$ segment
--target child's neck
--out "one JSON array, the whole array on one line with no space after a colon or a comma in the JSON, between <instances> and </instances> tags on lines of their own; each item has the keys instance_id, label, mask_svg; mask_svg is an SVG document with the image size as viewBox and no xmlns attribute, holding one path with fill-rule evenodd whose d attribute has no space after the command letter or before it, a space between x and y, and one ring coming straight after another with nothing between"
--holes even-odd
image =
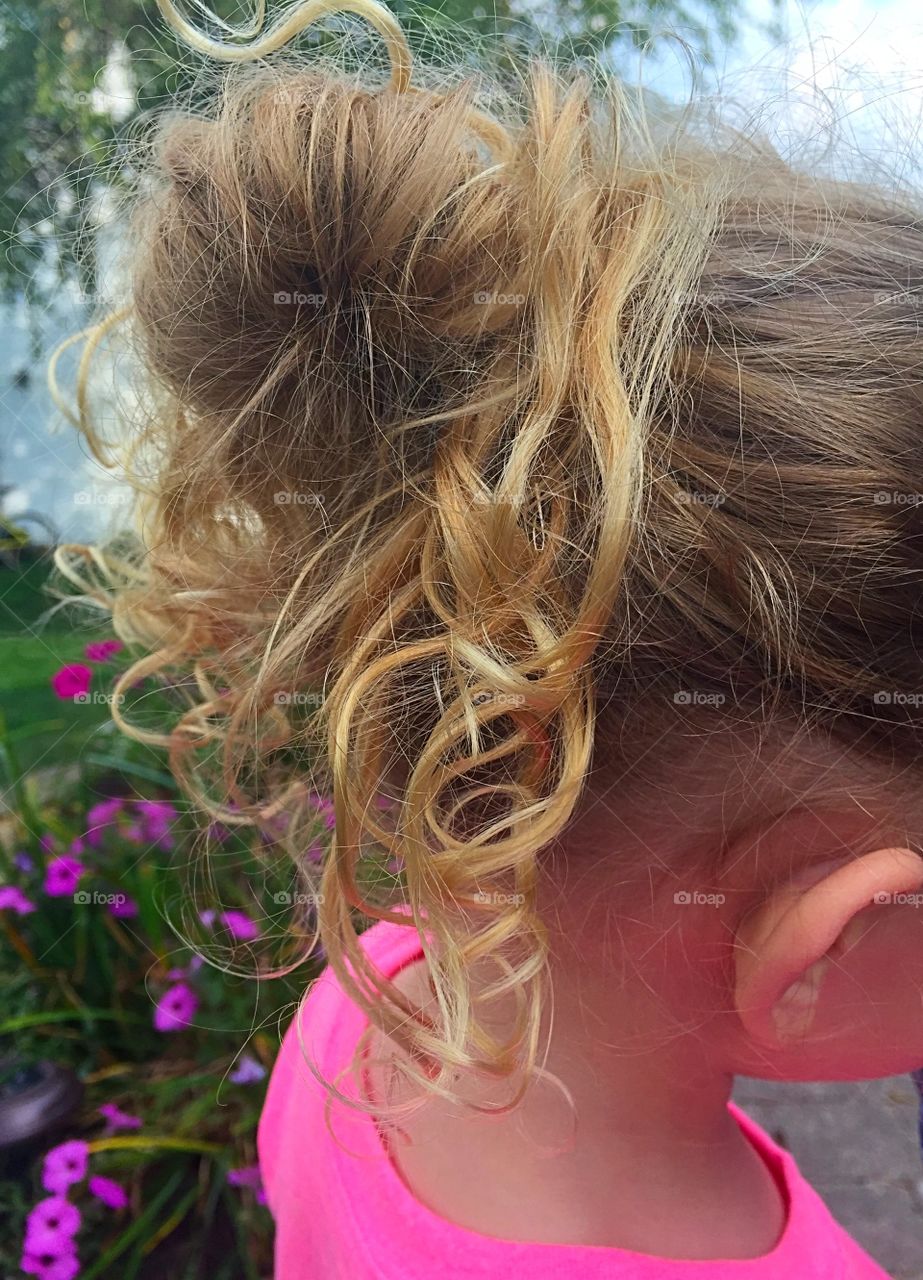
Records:
<instances>
[{"instance_id":1,"label":"child's neck","mask_svg":"<svg viewBox=\"0 0 923 1280\"><path fill-rule=\"evenodd\" d=\"M706 966L691 964L676 976L667 1002L644 981L620 981L604 966L595 967L586 942L578 954L566 951L553 957L554 1004L552 1033L545 1067L569 1089L578 1116L576 1133L562 1091L547 1080L535 1085L517 1113L472 1120L470 1112L436 1100L400 1123L406 1137L396 1136L389 1142L397 1165L414 1194L442 1216L482 1234L535 1242L614 1247L676 1258L753 1258L772 1250L783 1229L786 1209L774 1178L727 1110L732 1078L710 1062L706 993L698 1001L692 988L711 980ZM422 962L403 971L397 984L421 1001L425 975ZM499 1099L497 1091L484 1084L465 1094L491 1103ZM685 1026L676 1027L676 1000L687 1000Z\"/></svg>"}]
</instances>

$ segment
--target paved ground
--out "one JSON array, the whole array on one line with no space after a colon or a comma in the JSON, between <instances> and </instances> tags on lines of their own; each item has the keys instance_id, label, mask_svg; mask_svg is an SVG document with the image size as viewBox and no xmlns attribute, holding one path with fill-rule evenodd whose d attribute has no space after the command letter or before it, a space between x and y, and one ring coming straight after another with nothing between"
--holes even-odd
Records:
<instances>
[{"instance_id":1,"label":"paved ground","mask_svg":"<svg viewBox=\"0 0 923 1280\"><path fill-rule=\"evenodd\" d=\"M833 1213L895 1280L923 1280L923 1168L916 1133L917 1097L910 1079L901 1077L883 1081L844 1084L776 1085L754 1080L739 1080L734 1098L781 1144L792 1152L805 1176L824 1198Z\"/></svg>"}]
</instances>

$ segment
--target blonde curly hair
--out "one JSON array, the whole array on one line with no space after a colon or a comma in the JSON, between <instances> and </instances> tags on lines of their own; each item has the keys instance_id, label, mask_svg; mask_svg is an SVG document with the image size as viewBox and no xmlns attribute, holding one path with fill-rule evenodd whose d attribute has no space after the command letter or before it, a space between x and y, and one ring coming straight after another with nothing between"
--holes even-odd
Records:
<instances>
[{"instance_id":1,"label":"blonde curly hair","mask_svg":"<svg viewBox=\"0 0 923 1280\"><path fill-rule=\"evenodd\" d=\"M147 732L112 708L127 733L165 746L186 793L216 818L242 825L286 813L290 850L306 880L315 875L300 842L317 795L332 793L336 827L317 887L319 937L338 978L375 1025L406 1048L427 1088L449 1094L462 1068L526 1081L539 1058L547 940L535 903L541 856L566 830L604 743L630 788L636 724L660 734L702 717L678 690L714 690L739 725L785 716L887 752L915 750L920 728L904 704L876 693L905 687L918 669L919 507L877 497L919 485L922 341L912 294L923 282L920 211L897 195L797 172L756 138L704 136L693 113L652 112L615 77L534 62L513 79L412 70L410 54L394 19L373 0L309 4L249 47L206 40L162 0L161 8L199 48L232 62L265 55L320 14L344 9L369 21L386 40L392 75L381 82L314 57L231 68L210 110L171 114L163 122L133 210L131 306L115 318L132 328L157 406L131 448L154 468L143 497L143 539L134 551L61 547L58 565L112 611L117 634L144 650L116 689L154 673L188 699L168 733ZM440 1015L429 1020L367 960L356 936L362 916L420 930ZM402 875L384 895L362 873L370 847L398 859ZM517 1017L501 1037L483 1011L503 995L515 996ZM84 389L77 418L100 457L115 458L93 430ZM496 978L473 999L470 971L489 962ZM80 376L109 326L91 331ZM296 692L319 692L301 716Z\"/></svg>"}]
</instances>

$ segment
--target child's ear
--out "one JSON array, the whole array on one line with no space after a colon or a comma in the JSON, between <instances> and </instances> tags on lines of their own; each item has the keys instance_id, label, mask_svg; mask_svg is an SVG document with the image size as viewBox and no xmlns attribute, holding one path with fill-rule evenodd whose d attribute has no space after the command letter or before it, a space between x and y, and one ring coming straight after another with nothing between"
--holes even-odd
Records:
<instances>
[{"instance_id":1,"label":"child's ear","mask_svg":"<svg viewBox=\"0 0 923 1280\"><path fill-rule=\"evenodd\" d=\"M923 859L906 848L881 848L819 871L818 877L806 883L792 883L774 892L738 926L735 953L735 1008L750 1040L775 1050L809 1037L823 996L828 969L857 943L870 923L864 911L876 903L889 902L893 894L910 893L923 886Z\"/></svg>"}]
</instances>

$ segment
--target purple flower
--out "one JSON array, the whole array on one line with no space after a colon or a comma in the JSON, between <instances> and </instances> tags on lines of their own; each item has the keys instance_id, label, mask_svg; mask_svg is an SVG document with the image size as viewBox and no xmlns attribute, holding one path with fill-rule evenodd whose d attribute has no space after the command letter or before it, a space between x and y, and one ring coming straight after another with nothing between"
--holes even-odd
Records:
<instances>
[{"instance_id":1,"label":"purple flower","mask_svg":"<svg viewBox=\"0 0 923 1280\"><path fill-rule=\"evenodd\" d=\"M170 1032L183 1029L191 1023L198 1006L198 998L193 990L183 981L169 988L161 997L154 1012L154 1027L161 1032Z\"/></svg>"},{"instance_id":2,"label":"purple flower","mask_svg":"<svg viewBox=\"0 0 923 1280\"><path fill-rule=\"evenodd\" d=\"M35 1254L25 1251L20 1264L22 1270L28 1274L36 1276L40 1280L75 1280L80 1270L80 1264L75 1252L55 1254Z\"/></svg>"},{"instance_id":3,"label":"purple flower","mask_svg":"<svg viewBox=\"0 0 923 1280\"><path fill-rule=\"evenodd\" d=\"M37 1202L30 1212L27 1219L27 1231L38 1230L45 1230L71 1238L79 1228L81 1220L80 1210L63 1195L52 1195Z\"/></svg>"},{"instance_id":4,"label":"purple flower","mask_svg":"<svg viewBox=\"0 0 923 1280\"><path fill-rule=\"evenodd\" d=\"M117 640L106 640L98 642L91 642L85 647L84 654L87 659L95 663L105 663L115 654L123 649L122 643Z\"/></svg>"},{"instance_id":5,"label":"purple flower","mask_svg":"<svg viewBox=\"0 0 923 1280\"><path fill-rule=\"evenodd\" d=\"M29 914L35 910L35 906L17 886L0 886L0 910L12 910L21 915Z\"/></svg>"},{"instance_id":6,"label":"purple flower","mask_svg":"<svg viewBox=\"0 0 923 1280\"><path fill-rule=\"evenodd\" d=\"M13 857L13 862L17 869L25 873L28 873L34 870L34 863L30 856L24 851L17 851Z\"/></svg>"},{"instance_id":7,"label":"purple flower","mask_svg":"<svg viewBox=\"0 0 923 1280\"><path fill-rule=\"evenodd\" d=\"M117 1211L125 1208L128 1203L128 1196L124 1188L119 1184L111 1179L98 1175L89 1178L89 1190L93 1195L109 1208Z\"/></svg>"},{"instance_id":8,"label":"purple flower","mask_svg":"<svg viewBox=\"0 0 923 1280\"><path fill-rule=\"evenodd\" d=\"M86 816L88 830L85 837L88 844L94 848L98 848L102 841L103 832L105 828L114 824L118 815L123 811L123 800L117 797L113 797L100 802L90 808Z\"/></svg>"},{"instance_id":9,"label":"purple flower","mask_svg":"<svg viewBox=\"0 0 923 1280\"><path fill-rule=\"evenodd\" d=\"M60 897L73 895L80 878L85 870L84 865L77 860L67 856L55 857L47 866L43 892L52 897Z\"/></svg>"},{"instance_id":10,"label":"purple flower","mask_svg":"<svg viewBox=\"0 0 923 1280\"><path fill-rule=\"evenodd\" d=\"M39 841L39 846L41 850L46 856L53 853L55 845L54 837L49 833L44 833Z\"/></svg>"},{"instance_id":11,"label":"purple flower","mask_svg":"<svg viewBox=\"0 0 923 1280\"><path fill-rule=\"evenodd\" d=\"M199 918L202 924L208 928L213 927L217 914L215 910L211 909L207 909L199 912Z\"/></svg>"},{"instance_id":12,"label":"purple flower","mask_svg":"<svg viewBox=\"0 0 923 1280\"><path fill-rule=\"evenodd\" d=\"M51 683L56 696L62 700L82 698L88 693L92 679L92 673L91 669L82 664L68 664L58 670L51 678Z\"/></svg>"},{"instance_id":13,"label":"purple flower","mask_svg":"<svg viewBox=\"0 0 923 1280\"><path fill-rule=\"evenodd\" d=\"M326 851L324 845L317 840L306 850L306 856L309 861L317 863L323 860Z\"/></svg>"},{"instance_id":14,"label":"purple flower","mask_svg":"<svg viewBox=\"0 0 923 1280\"><path fill-rule=\"evenodd\" d=\"M73 1248L72 1238L80 1227L81 1215L77 1207L63 1196L55 1195L39 1201L30 1212L27 1218L24 1251L29 1254L38 1256L53 1255L70 1252Z\"/></svg>"},{"instance_id":15,"label":"purple flower","mask_svg":"<svg viewBox=\"0 0 923 1280\"><path fill-rule=\"evenodd\" d=\"M67 852L72 856L79 857L85 853L86 847L84 839L78 836L70 842Z\"/></svg>"},{"instance_id":16,"label":"purple flower","mask_svg":"<svg viewBox=\"0 0 923 1280\"><path fill-rule=\"evenodd\" d=\"M88 1143L78 1140L69 1140L49 1150L43 1161L42 1184L45 1189L52 1192L62 1194L72 1185L83 1180L86 1175L88 1158Z\"/></svg>"},{"instance_id":17,"label":"purple flower","mask_svg":"<svg viewBox=\"0 0 923 1280\"><path fill-rule=\"evenodd\" d=\"M229 910L221 913L219 918L234 938L241 941L252 941L261 936L260 926L254 921L243 910Z\"/></svg>"},{"instance_id":18,"label":"purple flower","mask_svg":"<svg viewBox=\"0 0 923 1280\"><path fill-rule=\"evenodd\" d=\"M119 1129L139 1129L142 1125L142 1119L137 1116L127 1113L120 1109L116 1103L105 1103L99 1106L98 1111L105 1119L110 1130L115 1132Z\"/></svg>"},{"instance_id":19,"label":"purple flower","mask_svg":"<svg viewBox=\"0 0 923 1280\"><path fill-rule=\"evenodd\" d=\"M254 1191L258 1203L265 1204L266 1199L258 1164L236 1168L228 1170L227 1181L229 1185L237 1187L247 1187Z\"/></svg>"},{"instance_id":20,"label":"purple flower","mask_svg":"<svg viewBox=\"0 0 923 1280\"><path fill-rule=\"evenodd\" d=\"M178 811L170 802L161 800L138 801L136 807L141 819L143 838L163 848L168 849L173 847L173 839L169 829L179 816Z\"/></svg>"},{"instance_id":21,"label":"purple flower","mask_svg":"<svg viewBox=\"0 0 923 1280\"><path fill-rule=\"evenodd\" d=\"M138 904L129 896L124 894L120 894L108 905L108 910L111 915L116 918L132 918L137 916L139 912Z\"/></svg>"},{"instance_id":22,"label":"purple flower","mask_svg":"<svg viewBox=\"0 0 923 1280\"><path fill-rule=\"evenodd\" d=\"M263 1079L267 1073L265 1069L251 1054L243 1053L240 1058L238 1064L230 1074L229 1078L235 1084L248 1084L255 1083Z\"/></svg>"},{"instance_id":23,"label":"purple flower","mask_svg":"<svg viewBox=\"0 0 923 1280\"><path fill-rule=\"evenodd\" d=\"M335 814L333 802L330 798L325 797L316 792L311 792L308 797L308 801L317 812L319 817L323 819L328 829L332 831L335 827Z\"/></svg>"}]
</instances>

